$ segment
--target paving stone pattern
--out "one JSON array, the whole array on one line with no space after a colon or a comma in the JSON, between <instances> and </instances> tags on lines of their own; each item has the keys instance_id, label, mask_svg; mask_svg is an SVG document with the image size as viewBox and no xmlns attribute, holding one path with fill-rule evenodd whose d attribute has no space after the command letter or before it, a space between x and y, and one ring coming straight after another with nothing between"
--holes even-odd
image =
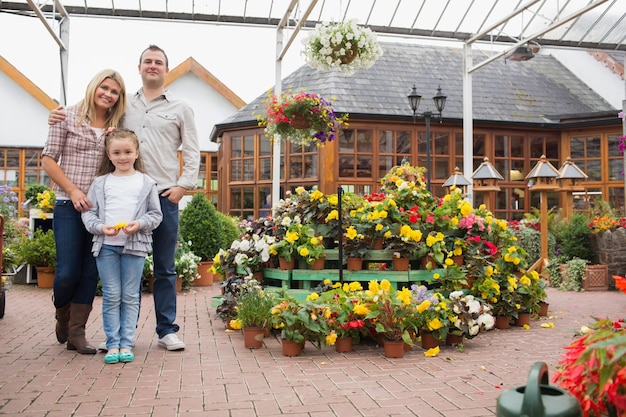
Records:
<instances>
[{"instance_id":1,"label":"paving stone pattern","mask_svg":"<svg viewBox=\"0 0 626 417\"><path fill-rule=\"evenodd\" d=\"M143 294L134 363L105 365L102 353L91 356L69 351L55 341L51 291L31 285L14 285L7 294L6 316L0 320L0 415L32 417L103 416L186 416L245 417L262 416L321 417L340 416L353 417L408 416L431 417L473 417L494 416L498 396L507 389L526 384L531 366L538 361L547 362L552 375L565 345L572 341L572 331L592 321L592 316L626 317L626 295L613 291L577 293L548 289L550 317L532 322L530 330L515 327L505 330L493 330L466 342L461 350L445 346L438 357L425 358L423 349L416 347L401 359L386 359L381 348L370 342L356 346L354 352L342 354L327 346L319 350L309 344L299 358L284 357L277 337L266 338L262 350L245 349L241 332L227 332L211 307L211 297L219 291L218 284L208 287L198 287L178 295L178 322L181 326L180 334L187 346L185 351L167 352L157 346L152 296ZM101 300L98 296L87 329L88 339L96 345L105 339L101 319ZM556 328L541 328L540 323L552 321Z\"/></svg>"}]
</instances>

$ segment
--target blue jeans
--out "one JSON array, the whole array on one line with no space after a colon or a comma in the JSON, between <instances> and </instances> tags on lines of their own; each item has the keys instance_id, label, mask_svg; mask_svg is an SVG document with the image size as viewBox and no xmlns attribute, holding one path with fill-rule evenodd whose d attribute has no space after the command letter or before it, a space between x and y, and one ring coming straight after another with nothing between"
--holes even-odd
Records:
<instances>
[{"instance_id":1,"label":"blue jeans","mask_svg":"<svg viewBox=\"0 0 626 417\"><path fill-rule=\"evenodd\" d=\"M178 205L171 202L165 197L160 197L161 208L163 215L163 219L159 226L153 231L153 249L154 275L153 294L156 318L156 332L160 338L172 333L178 332L179 326L174 323L176 316L176 282L175 259L175 251L178 239L178 228L179 218Z\"/></svg>"},{"instance_id":2,"label":"blue jeans","mask_svg":"<svg viewBox=\"0 0 626 417\"><path fill-rule=\"evenodd\" d=\"M103 300L102 310L103 326L107 339L107 349L122 348L132 349L134 342L139 311L140 284L145 261L145 257L127 254L123 254L123 246L103 245L96 262L102 283Z\"/></svg>"},{"instance_id":3,"label":"blue jeans","mask_svg":"<svg viewBox=\"0 0 626 417\"><path fill-rule=\"evenodd\" d=\"M70 200L56 200L55 205L53 223L53 229L57 254L56 258L57 262L53 291L54 295L54 304L56 308L61 308L72 302L79 304L92 304L96 291L98 276L95 259L91 251L92 245L92 235L87 232L81 219L81 214L74 207Z\"/></svg>"}]
</instances>

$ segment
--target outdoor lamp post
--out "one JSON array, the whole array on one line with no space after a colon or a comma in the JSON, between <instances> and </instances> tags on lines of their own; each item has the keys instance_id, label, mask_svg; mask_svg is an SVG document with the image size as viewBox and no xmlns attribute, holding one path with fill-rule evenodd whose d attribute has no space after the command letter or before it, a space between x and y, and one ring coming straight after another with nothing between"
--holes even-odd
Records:
<instances>
[{"instance_id":1,"label":"outdoor lamp post","mask_svg":"<svg viewBox=\"0 0 626 417\"><path fill-rule=\"evenodd\" d=\"M560 186L560 190L564 195L562 209L564 218L568 219L573 212L573 192L578 191L584 191L584 187L579 183L584 180L585 180L589 177L572 161L569 155L559 170L559 176L558 181Z\"/></svg>"},{"instance_id":2,"label":"outdoor lamp post","mask_svg":"<svg viewBox=\"0 0 626 417\"><path fill-rule=\"evenodd\" d=\"M417 112L422 96L417 93L415 84L414 84L411 91L407 97L409 101L409 104L413 112L413 122L415 123L418 117L423 117L425 121L426 131L426 151L427 167L426 171L427 175L427 188L430 193L431 189L431 144L430 121L432 117L438 117L441 123L441 117L443 109L444 109L447 97L442 93L440 85L438 86L436 95L433 98L434 105L437 110L437 115L428 110L420 114Z\"/></svg>"},{"instance_id":3,"label":"outdoor lamp post","mask_svg":"<svg viewBox=\"0 0 626 417\"><path fill-rule=\"evenodd\" d=\"M540 216L541 238L541 255L535 264L532 265L529 271L537 270L542 273L544 269L549 264L548 249L548 206L547 197L548 191L555 191L559 189L557 179L561 177L559 171L547 160L545 155L542 155L540 159L535 166L526 177L526 180L529 180L528 186L531 191L540 191Z\"/></svg>"},{"instance_id":4,"label":"outdoor lamp post","mask_svg":"<svg viewBox=\"0 0 626 417\"><path fill-rule=\"evenodd\" d=\"M461 188L463 194L465 194L466 187L472 184L468 179L464 177L462 173L458 167L455 167L453 174L450 176L442 186L443 187L450 187L455 186Z\"/></svg>"}]
</instances>

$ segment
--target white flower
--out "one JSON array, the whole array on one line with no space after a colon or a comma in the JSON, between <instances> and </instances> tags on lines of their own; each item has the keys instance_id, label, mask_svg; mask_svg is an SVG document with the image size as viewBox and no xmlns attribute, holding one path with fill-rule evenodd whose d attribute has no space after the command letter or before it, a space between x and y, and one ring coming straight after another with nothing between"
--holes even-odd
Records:
<instances>
[{"instance_id":1,"label":"white flower","mask_svg":"<svg viewBox=\"0 0 626 417\"><path fill-rule=\"evenodd\" d=\"M368 28L358 26L354 20L349 20L339 23L317 24L313 32L303 41L305 47L303 54L308 64L313 68L321 70L336 70L348 74L352 74L360 68L369 68L382 54L382 50L379 45L375 34ZM347 58L353 55L355 56L351 62L347 62Z\"/></svg>"}]
</instances>

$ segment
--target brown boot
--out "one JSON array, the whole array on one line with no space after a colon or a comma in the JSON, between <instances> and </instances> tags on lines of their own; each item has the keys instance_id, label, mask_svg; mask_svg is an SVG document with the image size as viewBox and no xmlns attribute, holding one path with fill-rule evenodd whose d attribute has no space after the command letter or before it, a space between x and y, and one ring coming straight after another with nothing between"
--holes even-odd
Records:
<instances>
[{"instance_id":1,"label":"brown boot","mask_svg":"<svg viewBox=\"0 0 626 417\"><path fill-rule=\"evenodd\" d=\"M97 352L96 348L88 344L85 338L85 326L92 308L92 304L81 304L71 303L70 310L69 331L67 345L67 350L75 350L82 354L94 354Z\"/></svg>"},{"instance_id":2,"label":"brown boot","mask_svg":"<svg viewBox=\"0 0 626 417\"><path fill-rule=\"evenodd\" d=\"M66 306L56 309L56 315L55 313L56 323L55 330L57 339L59 343L63 343L67 342L68 338L69 329L70 311L70 305L69 302Z\"/></svg>"}]
</instances>

